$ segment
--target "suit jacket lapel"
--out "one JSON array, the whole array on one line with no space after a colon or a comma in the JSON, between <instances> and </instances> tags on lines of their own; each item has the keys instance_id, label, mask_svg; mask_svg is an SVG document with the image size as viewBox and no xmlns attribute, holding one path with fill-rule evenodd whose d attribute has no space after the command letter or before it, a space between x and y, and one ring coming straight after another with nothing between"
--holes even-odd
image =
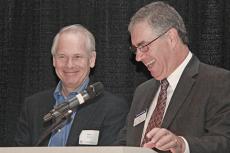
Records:
<instances>
[{"instance_id":1,"label":"suit jacket lapel","mask_svg":"<svg viewBox=\"0 0 230 153\"><path fill-rule=\"evenodd\" d=\"M163 120L162 127L163 127L167 128L173 120L175 117L178 111L182 105L186 100L186 99L190 92L195 82L195 80L194 76L198 74L199 64L200 63L198 59L194 56L193 56L191 60L186 67L182 75L174 92L169 105L167 111Z\"/></svg>"},{"instance_id":2,"label":"suit jacket lapel","mask_svg":"<svg viewBox=\"0 0 230 153\"><path fill-rule=\"evenodd\" d=\"M148 87L146 91L143 91L141 98L141 102L142 101L144 102L140 103L139 107L137 109L137 114L139 111L139 113L144 110L150 107L151 104L156 93L158 89L160 84L159 81L153 80L152 81L152 82L149 87Z\"/></svg>"},{"instance_id":3,"label":"suit jacket lapel","mask_svg":"<svg viewBox=\"0 0 230 153\"><path fill-rule=\"evenodd\" d=\"M79 137L82 130L88 130L84 128L86 127L90 127L90 122L94 120L94 111L99 108L95 108L95 107L86 108L88 104L92 103L96 100L95 99L91 99L86 103L78 107L73 121L66 145L68 146L72 146L79 145ZM88 120L89 119L91 120Z\"/></svg>"},{"instance_id":4,"label":"suit jacket lapel","mask_svg":"<svg viewBox=\"0 0 230 153\"><path fill-rule=\"evenodd\" d=\"M150 86L146 88L148 89L140 93L141 95L141 99L142 103L141 104L138 100L138 106L135 112L137 113L134 115L137 115L142 112L146 110L148 113L148 110L147 110L150 106L153 100L153 98L155 95L159 87L159 82L155 80L151 79L150 82L151 80ZM143 122L141 123L135 127L135 135L133 140L130 140L138 146L140 145L140 143L142 135L143 129L145 122ZM134 117L133 121L135 119Z\"/></svg>"}]
</instances>

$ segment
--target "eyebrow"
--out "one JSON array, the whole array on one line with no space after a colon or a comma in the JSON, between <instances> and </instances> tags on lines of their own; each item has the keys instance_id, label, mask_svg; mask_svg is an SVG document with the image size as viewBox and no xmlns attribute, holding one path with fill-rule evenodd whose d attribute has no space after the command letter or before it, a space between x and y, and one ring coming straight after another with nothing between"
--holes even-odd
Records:
<instances>
[{"instance_id":1,"label":"eyebrow","mask_svg":"<svg viewBox=\"0 0 230 153\"><path fill-rule=\"evenodd\" d=\"M146 41L142 41L138 43L137 45L138 46L132 45L137 48L145 44L146 43L148 43Z\"/></svg>"},{"instance_id":2,"label":"eyebrow","mask_svg":"<svg viewBox=\"0 0 230 153\"><path fill-rule=\"evenodd\" d=\"M60 51L58 52L55 53L61 55L66 55L64 51ZM81 55L81 53L75 53L72 55Z\"/></svg>"}]
</instances>

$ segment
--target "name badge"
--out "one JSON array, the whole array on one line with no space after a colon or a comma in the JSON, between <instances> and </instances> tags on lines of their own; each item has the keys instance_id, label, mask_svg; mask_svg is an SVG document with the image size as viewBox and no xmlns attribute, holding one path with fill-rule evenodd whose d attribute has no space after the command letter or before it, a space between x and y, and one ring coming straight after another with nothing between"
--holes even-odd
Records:
<instances>
[{"instance_id":1,"label":"name badge","mask_svg":"<svg viewBox=\"0 0 230 153\"><path fill-rule=\"evenodd\" d=\"M145 121L147 115L147 111L145 110L143 111L137 115L136 116L134 120L133 126L135 127L137 125L143 122L144 121Z\"/></svg>"},{"instance_id":2,"label":"name badge","mask_svg":"<svg viewBox=\"0 0 230 153\"><path fill-rule=\"evenodd\" d=\"M98 130L82 130L79 137L79 144L84 145L96 145L98 144L99 132Z\"/></svg>"}]
</instances>

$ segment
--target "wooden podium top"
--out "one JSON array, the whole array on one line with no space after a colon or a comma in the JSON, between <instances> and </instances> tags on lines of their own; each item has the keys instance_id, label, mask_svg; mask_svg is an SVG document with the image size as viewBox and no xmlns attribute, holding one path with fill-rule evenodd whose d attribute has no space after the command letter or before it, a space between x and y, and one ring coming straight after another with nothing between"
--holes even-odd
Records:
<instances>
[{"instance_id":1,"label":"wooden podium top","mask_svg":"<svg viewBox=\"0 0 230 153\"><path fill-rule=\"evenodd\" d=\"M97 146L93 147L0 147L0 153L158 153L150 149L137 147L119 147L121 146L114 147L100 146Z\"/></svg>"}]
</instances>

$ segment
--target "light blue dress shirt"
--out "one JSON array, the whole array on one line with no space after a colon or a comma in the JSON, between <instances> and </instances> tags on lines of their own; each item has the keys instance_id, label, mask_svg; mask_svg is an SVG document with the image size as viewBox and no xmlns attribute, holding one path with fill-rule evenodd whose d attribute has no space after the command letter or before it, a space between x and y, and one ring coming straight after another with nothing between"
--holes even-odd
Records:
<instances>
[{"instance_id":1,"label":"light blue dress shirt","mask_svg":"<svg viewBox=\"0 0 230 153\"><path fill-rule=\"evenodd\" d=\"M56 131L53 131L51 137L49 141L48 146L65 146L67 141L68 137L71 127L74 117L75 116L77 112L73 112L72 116L71 114L71 119L65 122L65 126L60 129ZM61 90L62 86L62 82L60 80L54 92L54 97L56 101L56 105L60 104L68 100L69 99L73 98L75 96L80 92L86 89L88 85L89 81L89 78L87 78L82 84L80 87L76 89L72 92L66 97L63 96Z\"/></svg>"}]
</instances>

